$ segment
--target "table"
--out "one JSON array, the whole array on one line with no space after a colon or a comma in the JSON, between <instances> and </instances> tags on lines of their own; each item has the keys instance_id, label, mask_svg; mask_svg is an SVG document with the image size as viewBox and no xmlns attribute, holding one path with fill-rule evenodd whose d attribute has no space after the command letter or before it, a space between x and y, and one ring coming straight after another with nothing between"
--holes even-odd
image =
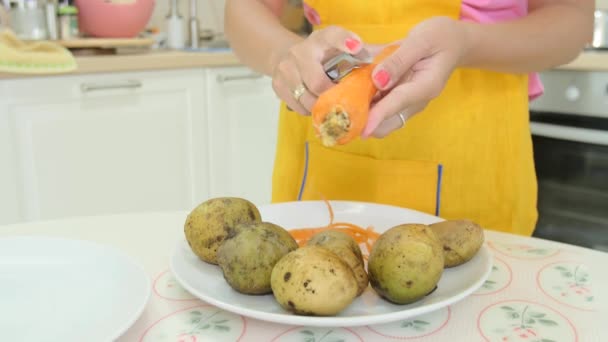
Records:
<instances>
[{"instance_id":1,"label":"table","mask_svg":"<svg viewBox=\"0 0 608 342\"><path fill-rule=\"evenodd\" d=\"M39 235L89 240L107 244L121 249L147 270L153 282L153 293L145 311L135 324L118 341L152 341L196 342L201 341L283 341L328 342L418 340L423 341L598 341L608 341L608 326L605 321L608 311L608 301L605 295L608 284L608 254L571 245L490 231L486 231L486 242L494 256L494 266L489 278L476 293L451 306L420 317L388 324L351 328L321 328L288 326L259 321L223 311L199 301L180 287L169 271L169 257L177 240L183 233L183 224L188 212L163 212L81 218L22 224L0 227L0 237L23 235Z\"/></svg>"}]
</instances>

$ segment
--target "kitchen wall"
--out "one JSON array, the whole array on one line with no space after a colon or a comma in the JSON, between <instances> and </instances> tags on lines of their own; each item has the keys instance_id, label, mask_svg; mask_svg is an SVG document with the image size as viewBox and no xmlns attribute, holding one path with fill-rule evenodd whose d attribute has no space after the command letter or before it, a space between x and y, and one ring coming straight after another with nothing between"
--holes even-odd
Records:
<instances>
[{"instance_id":1,"label":"kitchen wall","mask_svg":"<svg viewBox=\"0 0 608 342\"><path fill-rule=\"evenodd\" d=\"M200 23L201 29L210 29L216 32L223 32L223 27L224 23L223 18L224 12L225 0L198 0L198 16ZM155 10L149 26L156 26L160 28L164 31L166 28L166 17L170 10L170 0L157 0ZM185 20L190 16L189 5L189 0L178 0L179 12Z\"/></svg>"},{"instance_id":2,"label":"kitchen wall","mask_svg":"<svg viewBox=\"0 0 608 342\"><path fill-rule=\"evenodd\" d=\"M198 0L198 16L200 20L201 29L210 29L216 32L223 32L223 20L225 0ZM155 11L151 20L151 26L156 26L164 30L166 26L165 21L165 17L169 12L170 0L157 0ZM190 15L189 8L189 0L178 0L179 12L185 19ZM608 0L596 0L596 8L608 9ZM292 13L287 15L292 17L299 14L298 13Z\"/></svg>"},{"instance_id":3,"label":"kitchen wall","mask_svg":"<svg viewBox=\"0 0 608 342\"><path fill-rule=\"evenodd\" d=\"M223 32L224 19L223 21L225 0L198 0L198 16L200 23L202 29L210 29L215 32ZM289 0L281 19L284 26L292 30L297 32L302 29L305 21L301 7L301 0ZM159 27L162 31L166 28L165 19L169 11L171 0L157 0L157 4L150 25ZM178 0L179 12L186 20L190 16L189 5L189 0Z\"/></svg>"}]
</instances>

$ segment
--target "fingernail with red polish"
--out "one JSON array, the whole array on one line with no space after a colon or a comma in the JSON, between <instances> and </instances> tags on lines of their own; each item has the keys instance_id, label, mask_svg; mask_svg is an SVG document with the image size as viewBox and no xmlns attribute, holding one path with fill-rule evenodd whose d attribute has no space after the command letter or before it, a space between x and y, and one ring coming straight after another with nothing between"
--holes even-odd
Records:
<instances>
[{"instance_id":1,"label":"fingernail with red polish","mask_svg":"<svg viewBox=\"0 0 608 342\"><path fill-rule=\"evenodd\" d=\"M350 38L349 38L345 40L345 44L348 49L352 51L354 51L360 46L360 42L354 39Z\"/></svg>"},{"instance_id":2,"label":"fingernail with red polish","mask_svg":"<svg viewBox=\"0 0 608 342\"><path fill-rule=\"evenodd\" d=\"M375 81L377 82L379 86L383 88L384 87L388 84L390 80L390 76L386 70L379 70L374 76Z\"/></svg>"}]
</instances>

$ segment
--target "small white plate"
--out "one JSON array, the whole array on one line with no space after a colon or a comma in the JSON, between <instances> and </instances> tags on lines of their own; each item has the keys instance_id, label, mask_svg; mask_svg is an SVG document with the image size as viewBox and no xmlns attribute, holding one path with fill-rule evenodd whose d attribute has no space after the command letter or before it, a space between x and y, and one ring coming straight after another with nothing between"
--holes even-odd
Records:
<instances>
[{"instance_id":1,"label":"small white plate","mask_svg":"<svg viewBox=\"0 0 608 342\"><path fill-rule=\"evenodd\" d=\"M129 258L113 248L91 242L58 238L36 237L10 237L0 239L0 341L34 341L38 342L93 341L109 341L117 339L140 317L150 296L151 282L144 270Z\"/></svg>"},{"instance_id":2,"label":"small white plate","mask_svg":"<svg viewBox=\"0 0 608 342\"><path fill-rule=\"evenodd\" d=\"M417 302L409 305L394 305L379 297L374 290L370 287L346 309L336 316L328 317L304 316L292 314L281 308L272 295L252 296L241 294L232 289L224 279L220 267L202 262L193 254L185 239L181 237L173 252L170 263L173 274L183 287L197 297L211 304L226 310L256 319L291 325L336 327L357 326L385 323L408 318L437 310L461 300L479 288L487 278L492 268L492 256L484 245L474 258L462 265L444 271L435 291ZM332 201L336 222L350 222L365 227L372 226L376 231L381 233L397 225L407 223L418 223L429 224L443 219L415 211L391 206L354 202ZM327 225L329 219L327 207L323 202L313 201L304 201L268 205L259 207L263 220L277 224L286 229L293 229L305 227L319 227Z\"/></svg>"}]
</instances>

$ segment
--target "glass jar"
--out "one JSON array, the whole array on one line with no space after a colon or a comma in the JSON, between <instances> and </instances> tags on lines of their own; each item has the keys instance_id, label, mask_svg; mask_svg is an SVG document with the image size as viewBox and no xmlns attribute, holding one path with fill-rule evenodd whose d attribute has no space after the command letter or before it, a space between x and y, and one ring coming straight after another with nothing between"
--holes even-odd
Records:
<instances>
[{"instance_id":1,"label":"glass jar","mask_svg":"<svg viewBox=\"0 0 608 342\"><path fill-rule=\"evenodd\" d=\"M46 16L46 4L44 0L25 0L18 2L9 2L9 13L11 25L18 38L25 40L43 40L48 38Z\"/></svg>"}]
</instances>

